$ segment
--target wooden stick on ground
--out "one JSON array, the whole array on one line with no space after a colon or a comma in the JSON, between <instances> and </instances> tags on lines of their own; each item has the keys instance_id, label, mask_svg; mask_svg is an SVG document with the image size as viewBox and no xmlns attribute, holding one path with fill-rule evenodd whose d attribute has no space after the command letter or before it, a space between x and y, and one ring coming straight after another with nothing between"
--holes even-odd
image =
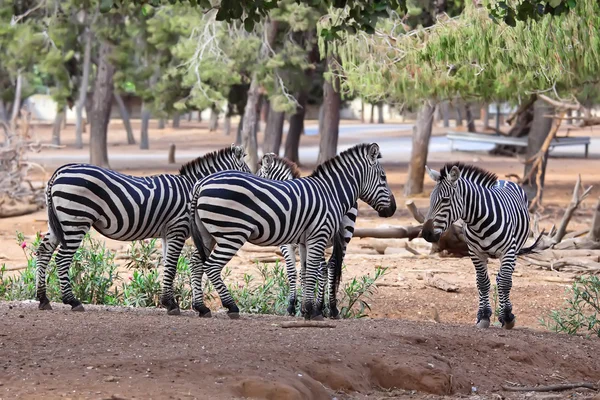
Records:
<instances>
[{"instance_id":1,"label":"wooden stick on ground","mask_svg":"<svg viewBox=\"0 0 600 400\"><path fill-rule=\"evenodd\" d=\"M458 287L448 282L441 278L436 276L433 273L429 272L424 274L424 281L426 285L448 292L456 292L460 289Z\"/></svg>"},{"instance_id":2,"label":"wooden stick on ground","mask_svg":"<svg viewBox=\"0 0 600 400\"><path fill-rule=\"evenodd\" d=\"M580 205L583 200L588 196L593 187L594 186L590 186L584 190L581 181L581 177L579 174L576 181L571 202L565 211L563 217L555 235L554 235L552 239L554 243L558 243L562 241L565 235L567 227L575 211ZM580 195L580 189L584 191Z\"/></svg>"},{"instance_id":3,"label":"wooden stick on ground","mask_svg":"<svg viewBox=\"0 0 600 400\"><path fill-rule=\"evenodd\" d=\"M599 390L598 386L592 383L586 382L581 382L579 383L573 383L550 385L546 386L526 387L502 386L502 389L507 391L526 392L532 391L535 392L539 392L560 391L569 390L577 388L586 388L594 390Z\"/></svg>"},{"instance_id":4,"label":"wooden stick on ground","mask_svg":"<svg viewBox=\"0 0 600 400\"><path fill-rule=\"evenodd\" d=\"M415 205L413 200L406 200L405 204L407 208L413 217L416 221L422 224L425 222L425 218Z\"/></svg>"},{"instance_id":5,"label":"wooden stick on ground","mask_svg":"<svg viewBox=\"0 0 600 400\"><path fill-rule=\"evenodd\" d=\"M335 328L336 324L324 322L312 321L295 321L291 322L284 322L281 324L281 328Z\"/></svg>"}]
</instances>

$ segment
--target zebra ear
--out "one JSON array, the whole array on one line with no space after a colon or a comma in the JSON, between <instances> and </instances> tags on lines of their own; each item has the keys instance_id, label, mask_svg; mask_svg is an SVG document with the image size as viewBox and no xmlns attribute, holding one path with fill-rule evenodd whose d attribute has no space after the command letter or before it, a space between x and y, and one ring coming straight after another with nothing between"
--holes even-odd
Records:
<instances>
[{"instance_id":1,"label":"zebra ear","mask_svg":"<svg viewBox=\"0 0 600 400\"><path fill-rule=\"evenodd\" d=\"M262 165L265 166L270 167L274 162L274 158L275 154L273 153L267 153L263 155L262 161Z\"/></svg>"},{"instance_id":2,"label":"zebra ear","mask_svg":"<svg viewBox=\"0 0 600 400\"><path fill-rule=\"evenodd\" d=\"M380 157L380 152L379 145L376 143L371 143L368 150L368 155L370 160L372 164L375 164Z\"/></svg>"},{"instance_id":3,"label":"zebra ear","mask_svg":"<svg viewBox=\"0 0 600 400\"><path fill-rule=\"evenodd\" d=\"M240 159L241 159L245 156L244 151L244 150L241 146L237 146L234 144L232 144L232 148L236 157Z\"/></svg>"},{"instance_id":4,"label":"zebra ear","mask_svg":"<svg viewBox=\"0 0 600 400\"><path fill-rule=\"evenodd\" d=\"M450 183L455 184L460 177L461 173L458 167L456 166L454 166L450 171L448 175L448 179Z\"/></svg>"},{"instance_id":5,"label":"zebra ear","mask_svg":"<svg viewBox=\"0 0 600 400\"><path fill-rule=\"evenodd\" d=\"M433 181L437 182L440 180L441 176L441 174L437 171L430 169L426 164L425 169L426 167L426 171L429 176Z\"/></svg>"}]
</instances>

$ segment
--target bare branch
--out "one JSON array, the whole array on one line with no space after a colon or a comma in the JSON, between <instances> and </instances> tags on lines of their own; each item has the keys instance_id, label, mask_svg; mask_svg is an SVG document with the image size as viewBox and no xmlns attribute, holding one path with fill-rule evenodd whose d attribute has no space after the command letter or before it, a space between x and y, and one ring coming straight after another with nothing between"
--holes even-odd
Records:
<instances>
[{"instance_id":1,"label":"bare branch","mask_svg":"<svg viewBox=\"0 0 600 400\"><path fill-rule=\"evenodd\" d=\"M553 106L559 109L563 110L567 110L567 109L571 110L580 111L584 108L581 104L577 103L578 104L567 103L562 101L558 101L551 98L543 94L537 94L537 95L540 99Z\"/></svg>"}]
</instances>

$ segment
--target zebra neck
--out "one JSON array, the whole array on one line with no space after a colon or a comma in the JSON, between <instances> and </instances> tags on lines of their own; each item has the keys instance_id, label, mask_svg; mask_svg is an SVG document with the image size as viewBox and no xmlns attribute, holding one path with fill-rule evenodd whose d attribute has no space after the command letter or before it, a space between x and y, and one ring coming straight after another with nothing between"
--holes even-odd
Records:
<instances>
[{"instance_id":1,"label":"zebra neck","mask_svg":"<svg viewBox=\"0 0 600 400\"><path fill-rule=\"evenodd\" d=\"M459 195L460 206L460 218L464 221L466 225L474 225L485 214L486 204L485 188L467 181L464 181L459 183L457 190Z\"/></svg>"},{"instance_id":2,"label":"zebra neck","mask_svg":"<svg viewBox=\"0 0 600 400\"><path fill-rule=\"evenodd\" d=\"M359 196L359 185L361 172L356 167L348 166L352 171L345 169L343 166L332 163L327 168L322 170L316 177L322 184L324 189L332 194L332 198L336 206L338 206L341 214L345 215L356 202Z\"/></svg>"}]
</instances>

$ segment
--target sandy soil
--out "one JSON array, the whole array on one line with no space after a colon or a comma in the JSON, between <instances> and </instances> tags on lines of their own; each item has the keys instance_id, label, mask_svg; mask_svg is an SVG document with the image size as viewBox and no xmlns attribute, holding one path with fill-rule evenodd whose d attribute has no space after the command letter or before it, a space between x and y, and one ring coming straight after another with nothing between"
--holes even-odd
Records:
<instances>
[{"instance_id":1,"label":"sandy soil","mask_svg":"<svg viewBox=\"0 0 600 400\"><path fill-rule=\"evenodd\" d=\"M230 321L222 314L210 320L200 320L187 311L179 318L167 317L164 310L130 310L88 306L85 314L71 314L60 304L51 312L39 312L33 304L0 304L0 363L5 371L0 376L0 398L236 398L242 396L272 399L369 398L422 398L437 395L467 396L476 387L475 397L492 398L498 394L516 399L525 396L498 392L506 382L528 385L585 380L600 381L599 341L547 333L538 319L562 305L574 274L543 271L519 261L514 277L511 297L518 328L509 332L494 328L482 333L473 327L477 304L474 270L468 259L444 259L427 257L429 246L420 239L410 244L424 256L415 256L406 252L382 255L372 249L373 239L356 239L351 242L345 262L348 267L343 280L373 272L378 265L390 268L371 302L371 319L356 321L337 321L335 329L283 329L278 326L286 318L245 316L239 321ZM577 173L586 185L596 186L569 227L576 230L588 225L593 206L600 193L600 160L592 154L590 159L549 158L542 227L548 228L560 220L562 208L569 202ZM30 239L37 231L46 231L46 215L44 209L34 214L0 220L0 262L15 274L27 263L15 239L15 231L23 231ZM182 129L152 130L152 147L166 151L170 142L201 149L214 149L230 143L232 138L209 133L203 125L182 123ZM439 168L447 159L471 162L500 174L522 173L522 165L515 159L468 153L434 154L430 164ZM358 227L416 224L402 206L391 220L380 219L364 204L360 204ZM399 205L405 204L402 192L407 170L406 163L383 161ZM419 276L425 271L434 271L461 289L455 294L425 286ZM252 269L252 253L247 251L230 262L233 282ZM137 147L124 145L124 133L116 123L108 136L112 151L133 151ZM150 166L131 164L127 173L142 175L176 170L178 166L163 164ZM83 151L71 148L73 130L70 126L62 139L67 148L47 151L50 161L53 154ZM425 194L415 199L418 207L426 207L431 183L427 182ZM129 244L106 240L108 248L121 253ZM49 141L49 128L36 126L35 135ZM490 262L490 278L494 283L498 262ZM318 137L304 137L303 145L318 143ZM389 241L391 247L404 247L405 240ZM396 135L407 135L411 132L389 132ZM577 398L584 398L588 392L581 391Z\"/></svg>"}]
</instances>

